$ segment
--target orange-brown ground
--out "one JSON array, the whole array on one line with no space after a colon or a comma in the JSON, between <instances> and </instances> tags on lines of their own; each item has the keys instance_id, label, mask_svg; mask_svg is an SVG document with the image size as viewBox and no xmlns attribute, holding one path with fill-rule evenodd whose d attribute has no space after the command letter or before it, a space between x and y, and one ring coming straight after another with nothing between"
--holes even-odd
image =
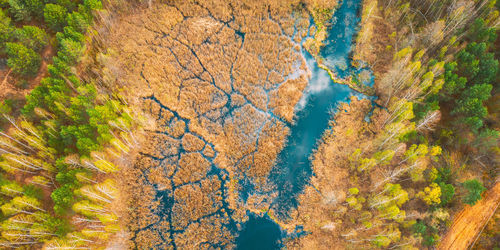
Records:
<instances>
[{"instance_id":1,"label":"orange-brown ground","mask_svg":"<svg viewBox=\"0 0 500 250\"><path fill-rule=\"evenodd\" d=\"M486 225L481 233L478 237L473 246L472 249L476 250L491 249L495 247L499 247L500 243L500 211L498 207L495 213Z\"/></svg>"},{"instance_id":2,"label":"orange-brown ground","mask_svg":"<svg viewBox=\"0 0 500 250\"><path fill-rule=\"evenodd\" d=\"M497 182L495 186L494 186L484 194L483 198L477 202L474 206L467 206L455 216L452 224L448 231L442 239L438 246L438 249L469 249L485 226L488 221L492 216L494 214L500 203L500 182Z\"/></svg>"}]
</instances>

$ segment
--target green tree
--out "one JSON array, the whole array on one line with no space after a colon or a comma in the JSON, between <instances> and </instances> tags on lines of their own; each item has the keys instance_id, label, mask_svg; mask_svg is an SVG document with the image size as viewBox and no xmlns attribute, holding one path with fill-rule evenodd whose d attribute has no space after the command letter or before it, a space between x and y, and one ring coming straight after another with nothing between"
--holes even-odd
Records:
<instances>
[{"instance_id":1,"label":"green tree","mask_svg":"<svg viewBox=\"0 0 500 250\"><path fill-rule=\"evenodd\" d=\"M37 18L41 18L42 16L42 12L44 4L44 0L9 0L9 4L11 7L10 11L11 10L14 16L17 21L30 21L33 17Z\"/></svg>"},{"instance_id":2,"label":"green tree","mask_svg":"<svg viewBox=\"0 0 500 250\"><path fill-rule=\"evenodd\" d=\"M451 112L452 115L456 115L461 116L455 123L464 123L469 126L473 132L477 132L479 128L483 127L483 120L488 114L488 110L483 104L483 102L491 97L491 91L493 86L489 84L477 84L470 87L467 91L463 91L460 97L456 102L456 106L454 108Z\"/></svg>"},{"instance_id":3,"label":"green tree","mask_svg":"<svg viewBox=\"0 0 500 250\"><path fill-rule=\"evenodd\" d=\"M64 38L65 39L69 39L72 40L76 42L83 43L85 39L85 38L84 34L81 33L70 26L67 26L63 28L63 32L58 32L56 35L57 40L59 44L63 43Z\"/></svg>"},{"instance_id":4,"label":"green tree","mask_svg":"<svg viewBox=\"0 0 500 250\"><path fill-rule=\"evenodd\" d=\"M100 0L84 0L84 4L85 8L89 11L98 10L103 8L102 3Z\"/></svg>"},{"instance_id":5,"label":"green tree","mask_svg":"<svg viewBox=\"0 0 500 250\"><path fill-rule=\"evenodd\" d=\"M6 42L11 42L13 37L14 26L12 25L11 20L10 18L6 16L3 10L0 10L0 50L3 50Z\"/></svg>"},{"instance_id":6,"label":"green tree","mask_svg":"<svg viewBox=\"0 0 500 250\"><path fill-rule=\"evenodd\" d=\"M67 9L64 7L60 5L56 4L46 4L44 10L44 19L47 24L52 30L56 31L60 31L66 24Z\"/></svg>"},{"instance_id":7,"label":"green tree","mask_svg":"<svg viewBox=\"0 0 500 250\"><path fill-rule=\"evenodd\" d=\"M6 43L6 51L8 55L8 59L7 63L9 67L14 71L12 72L25 76L31 76L35 75L38 71L41 63L41 59L40 55L33 50L25 47L24 45L15 43Z\"/></svg>"},{"instance_id":8,"label":"green tree","mask_svg":"<svg viewBox=\"0 0 500 250\"><path fill-rule=\"evenodd\" d=\"M48 65L48 72L49 72L51 76L57 77L61 75L66 75L71 74L71 69L69 65L65 62L56 56L54 58L53 56L53 61L52 65Z\"/></svg>"},{"instance_id":9,"label":"green tree","mask_svg":"<svg viewBox=\"0 0 500 250\"><path fill-rule=\"evenodd\" d=\"M444 67L445 67L444 78L445 82L443 87L441 91L441 99L447 101L453 98L452 97L452 96L458 93L464 88L465 88L467 82L467 78L463 77L459 77L455 72L457 71L457 62L449 62L451 63L446 63Z\"/></svg>"},{"instance_id":10,"label":"green tree","mask_svg":"<svg viewBox=\"0 0 500 250\"><path fill-rule=\"evenodd\" d=\"M77 146L78 150L78 152L82 155L88 155L93 151L97 150L100 148L99 144L97 144L91 139L87 137L81 137L83 138L78 138L76 146Z\"/></svg>"},{"instance_id":11,"label":"green tree","mask_svg":"<svg viewBox=\"0 0 500 250\"><path fill-rule=\"evenodd\" d=\"M13 103L11 99L7 99L0 102L0 115L4 115L2 114L9 115L12 111L12 105Z\"/></svg>"},{"instance_id":12,"label":"green tree","mask_svg":"<svg viewBox=\"0 0 500 250\"><path fill-rule=\"evenodd\" d=\"M89 24L87 18L79 12L73 12L67 15L67 21L68 25L76 31L81 33L85 33Z\"/></svg>"},{"instance_id":13,"label":"green tree","mask_svg":"<svg viewBox=\"0 0 500 250\"><path fill-rule=\"evenodd\" d=\"M31 197L38 199L42 199L43 197L43 191L39 188L33 185L24 185L23 188L23 192L26 196Z\"/></svg>"},{"instance_id":14,"label":"green tree","mask_svg":"<svg viewBox=\"0 0 500 250\"><path fill-rule=\"evenodd\" d=\"M443 206L447 205L453 198L453 197L455 193L455 189L453 185L444 183L445 182L440 182L439 185L441 189L441 195L440 199L441 201L440 205Z\"/></svg>"},{"instance_id":15,"label":"green tree","mask_svg":"<svg viewBox=\"0 0 500 250\"><path fill-rule=\"evenodd\" d=\"M497 37L496 30L494 27L488 27L486 24L485 20L482 18L477 18L472 25L469 30L469 32L468 36L469 40L479 42L494 43Z\"/></svg>"},{"instance_id":16,"label":"green tree","mask_svg":"<svg viewBox=\"0 0 500 250\"><path fill-rule=\"evenodd\" d=\"M30 12L35 18L42 18L43 12L44 2L46 1L42 0L22 0L27 8Z\"/></svg>"},{"instance_id":17,"label":"green tree","mask_svg":"<svg viewBox=\"0 0 500 250\"><path fill-rule=\"evenodd\" d=\"M56 189L51 193L51 197L55 204L54 206L54 210L57 214L61 215L65 214L66 210L72 205L74 201L74 197L72 189L70 184L66 184Z\"/></svg>"},{"instance_id":18,"label":"green tree","mask_svg":"<svg viewBox=\"0 0 500 250\"><path fill-rule=\"evenodd\" d=\"M413 224L412 228L415 234L425 235L423 234L425 234L427 230L427 226L421 221L418 222L414 224Z\"/></svg>"},{"instance_id":19,"label":"green tree","mask_svg":"<svg viewBox=\"0 0 500 250\"><path fill-rule=\"evenodd\" d=\"M33 116L35 108L42 108L55 115L61 119L66 116L66 110L61 109L65 107L57 104L68 103L70 98L71 89L67 85L64 80L56 78L50 77L46 77L41 80L40 85L33 90L26 98L27 102L23 108L22 113L28 116Z\"/></svg>"},{"instance_id":20,"label":"green tree","mask_svg":"<svg viewBox=\"0 0 500 250\"><path fill-rule=\"evenodd\" d=\"M460 97L461 98L456 101L456 105L450 114L455 115L460 115L464 117L457 122L464 122L471 127L472 131L476 131L483 126L483 118L487 116L488 112L487 108L483 104L483 102L491 97L492 85L488 84L477 84L464 91Z\"/></svg>"},{"instance_id":21,"label":"green tree","mask_svg":"<svg viewBox=\"0 0 500 250\"><path fill-rule=\"evenodd\" d=\"M435 233L431 234L429 234L424 236L423 238L424 242L423 240L424 245L428 246L432 246L436 244L439 240L439 235Z\"/></svg>"},{"instance_id":22,"label":"green tree","mask_svg":"<svg viewBox=\"0 0 500 250\"><path fill-rule=\"evenodd\" d=\"M59 0L55 1L51 1L53 2L64 7L69 11L75 11L78 6L78 4L82 2L81 0L77 1L73 0Z\"/></svg>"},{"instance_id":23,"label":"green tree","mask_svg":"<svg viewBox=\"0 0 500 250\"><path fill-rule=\"evenodd\" d=\"M102 143L107 142L113 138L113 135L110 133L111 129L109 125L109 122L114 120L118 118L118 112L117 107L122 107L119 103L115 101L109 101L103 105L97 105L92 109L88 109L87 111L89 115L89 122L92 127L98 131L97 142ZM89 88L89 92L95 94L95 90Z\"/></svg>"},{"instance_id":24,"label":"green tree","mask_svg":"<svg viewBox=\"0 0 500 250\"><path fill-rule=\"evenodd\" d=\"M452 177L452 173L450 168L448 167L440 167L442 168L437 168L438 175L437 175L435 180L433 181L437 183L443 182L445 183L449 183L449 182Z\"/></svg>"},{"instance_id":25,"label":"green tree","mask_svg":"<svg viewBox=\"0 0 500 250\"><path fill-rule=\"evenodd\" d=\"M82 50L82 46L80 42L70 39L62 39L60 42L60 48L58 52L58 57L63 60L69 65L75 65L77 61L81 54Z\"/></svg>"},{"instance_id":26,"label":"green tree","mask_svg":"<svg viewBox=\"0 0 500 250\"><path fill-rule=\"evenodd\" d=\"M481 182L476 179L471 179L473 180L468 180L461 184L466 190L466 195L462 197L462 201L467 204L472 205L476 204L477 201L481 199L481 195L486 189Z\"/></svg>"},{"instance_id":27,"label":"green tree","mask_svg":"<svg viewBox=\"0 0 500 250\"><path fill-rule=\"evenodd\" d=\"M24 45L25 47L30 48L38 52L40 52L48 43L48 39L47 35L44 30L41 29L35 26L23 26L23 28L19 29L16 30L16 36L20 43Z\"/></svg>"},{"instance_id":28,"label":"green tree","mask_svg":"<svg viewBox=\"0 0 500 250\"><path fill-rule=\"evenodd\" d=\"M69 233L71 229L71 227L68 221L67 220L51 217L44 221L44 226L54 232L58 237L62 237Z\"/></svg>"},{"instance_id":29,"label":"green tree","mask_svg":"<svg viewBox=\"0 0 500 250\"><path fill-rule=\"evenodd\" d=\"M466 48L460 51L456 56L458 64L458 67L460 74L466 77L470 83L476 84L491 83L496 79L496 75L498 71L498 61L494 57L494 53L487 53L488 47L486 43L479 43L473 42L468 44Z\"/></svg>"},{"instance_id":30,"label":"green tree","mask_svg":"<svg viewBox=\"0 0 500 250\"><path fill-rule=\"evenodd\" d=\"M30 21L31 19L31 14L28 9L27 7L22 0L8 0L10 8L9 10L11 13L15 21Z\"/></svg>"},{"instance_id":31,"label":"green tree","mask_svg":"<svg viewBox=\"0 0 500 250\"><path fill-rule=\"evenodd\" d=\"M478 148L481 153L485 153L489 151L492 147L497 147L498 145L498 140L500 137L500 132L496 130L487 128L484 129L480 131L480 132L475 139L473 143L474 147Z\"/></svg>"}]
</instances>

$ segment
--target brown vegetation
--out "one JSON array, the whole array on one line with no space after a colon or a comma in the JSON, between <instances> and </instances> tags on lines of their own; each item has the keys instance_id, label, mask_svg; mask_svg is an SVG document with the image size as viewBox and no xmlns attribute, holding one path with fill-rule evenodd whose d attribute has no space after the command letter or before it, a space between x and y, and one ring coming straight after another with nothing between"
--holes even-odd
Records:
<instances>
[{"instance_id":1,"label":"brown vegetation","mask_svg":"<svg viewBox=\"0 0 500 250\"><path fill-rule=\"evenodd\" d=\"M121 93L136 110L142 109L145 119L145 132L141 149L133 166L126 171L123 185L129 196L127 204L132 209L126 218L132 246L139 248L166 247L191 248L232 247L235 231L246 218L246 210L260 211L264 199L252 193L246 205L239 197L241 180L248 180L259 189L265 187L267 176L285 142L289 124L294 118L294 108L307 84L307 67L300 53L300 44L309 27L308 8L321 9L333 8L335 1L312 1L305 3L306 9L297 1L249 1L172 1L165 4L153 3L151 7L124 11L109 28L105 39L99 39L98 44L108 49L97 56L97 63L103 66L108 74L102 83L112 89L122 89ZM299 35L293 37L295 29Z\"/></svg>"},{"instance_id":2,"label":"brown vegetation","mask_svg":"<svg viewBox=\"0 0 500 250\"><path fill-rule=\"evenodd\" d=\"M359 60L370 65L372 70L375 74L375 79L380 79L380 76L387 71L393 57L392 46L394 43L394 39L390 34L395 31L395 29L392 24L385 19L383 13L381 13L381 6L378 4L384 4L384 1L372 0L363 1L362 18L360 25L361 29L358 34L356 40L356 49L354 50L353 59L356 63Z\"/></svg>"}]
</instances>

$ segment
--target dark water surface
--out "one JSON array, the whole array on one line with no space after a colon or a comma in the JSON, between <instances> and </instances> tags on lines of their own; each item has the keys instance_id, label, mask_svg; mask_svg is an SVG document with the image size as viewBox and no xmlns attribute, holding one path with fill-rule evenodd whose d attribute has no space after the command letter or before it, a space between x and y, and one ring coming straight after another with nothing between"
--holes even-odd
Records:
<instances>
[{"instance_id":1,"label":"dark water surface","mask_svg":"<svg viewBox=\"0 0 500 250\"><path fill-rule=\"evenodd\" d=\"M281 231L279 226L267 217L260 217L251 215L249 221L245 224L245 228L240 232L240 235L237 241L238 249L243 250L254 250L252 249L266 250L279 249L280 245Z\"/></svg>"},{"instance_id":2,"label":"dark water surface","mask_svg":"<svg viewBox=\"0 0 500 250\"><path fill-rule=\"evenodd\" d=\"M297 206L297 196L308 182L312 174L310 157L316 147L324 132L329 126L329 121L340 102L348 102L352 95L364 96L351 90L348 86L333 82L326 71L320 68L313 57L303 50L304 55L312 75L303 98L296 106L296 119L292 126L287 144L280 154L277 163L271 173L270 180L275 183L278 196L272 206L278 216L286 217L289 209ZM353 67L350 57L353 45L353 40L358 29L361 0L343 0L340 6L335 12L325 45L320 54L327 66L336 72L339 77L344 77L367 69L357 69ZM236 242L238 249L278 249L282 246L280 241L283 236L278 225L266 217L258 217L251 215L249 220L244 226ZM371 78L367 85L372 85L373 77Z\"/></svg>"}]
</instances>

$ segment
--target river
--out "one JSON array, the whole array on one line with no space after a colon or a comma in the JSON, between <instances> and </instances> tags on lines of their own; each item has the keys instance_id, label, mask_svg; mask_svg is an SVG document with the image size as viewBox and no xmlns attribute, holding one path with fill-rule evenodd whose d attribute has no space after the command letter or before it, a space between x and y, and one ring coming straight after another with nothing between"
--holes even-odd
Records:
<instances>
[{"instance_id":1,"label":"river","mask_svg":"<svg viewBox=\"0 0 500 250\"><path fill-rule=\"evenodd\" d=\"M276 185L278 196L272 204L272 208L279 217L285 217L290 209L297 206L297 196L308 182L312 174L311 156L323 134L329 127L329 121L340 102L348 102L350 97L354 95L365 97L346 86L332 81L327 72L319 67L314 57L302 49L303 55L312 74L302 99L296 106L296 118L291 128L291 132L288 138L287 144L280 154L270 176L270 181ZM338 9L335 11L325 44L319 55L325 59L323 63L335 72L337 76L343 78L363 70L370 70L365 68L356 68L352 66L351 54L354 40L360 20L359 16L363 0L343 0ZM285 236L277 224L272 221L268 216L260 217L251 215L249 220L244 226L237 240L237 249L277 249L283 246L279 241ZM372 86L374 77L370 77L369 82L363 83Z\"/></svg>"}]
</instances>

